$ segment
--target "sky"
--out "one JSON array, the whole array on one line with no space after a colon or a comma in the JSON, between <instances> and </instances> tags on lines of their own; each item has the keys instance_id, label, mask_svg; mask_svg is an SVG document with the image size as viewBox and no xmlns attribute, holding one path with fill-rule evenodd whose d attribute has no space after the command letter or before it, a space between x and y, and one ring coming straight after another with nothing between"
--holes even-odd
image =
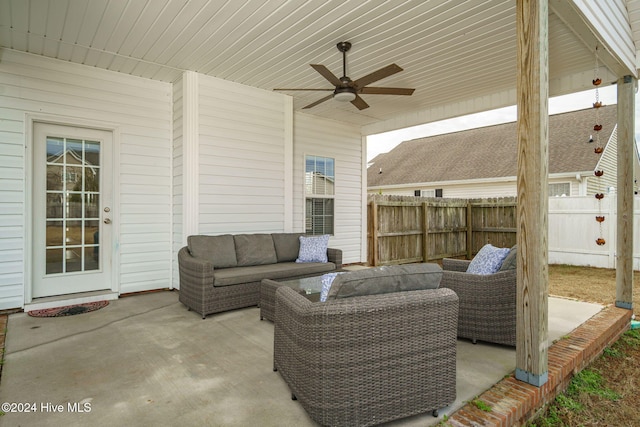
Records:
<instances>
[{"instance_id":1,"label":"sky","mask_svg":"<svg viewBox=\"0 0 640 427\"><path fill-rule=\"evenodd\" d=\"M414 139L503 123L516 121L517 117L516 106L511 106L498 109L407 128L368 136L367 141L367 163L379 154L388 152L401 142ZM549 99L549 114L553 114L591 108L596 96L595 89L591 89L586 91L555 97ZM617 84L599 88L599 99L605 105L617 104ZM640 106L636 95L636 123L640 123ZM636 124L636 135L638 130ZM637 135L636 140L640 140Z\"/></svg>"}]
</instances>

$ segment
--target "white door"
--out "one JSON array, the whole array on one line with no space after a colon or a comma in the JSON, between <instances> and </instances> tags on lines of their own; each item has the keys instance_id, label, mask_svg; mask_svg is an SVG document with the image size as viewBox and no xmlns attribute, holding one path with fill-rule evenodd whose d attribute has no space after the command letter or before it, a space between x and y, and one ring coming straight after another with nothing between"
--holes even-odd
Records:
<instances>
[{"instance_id":1,"label":"white door","mask_svg":"<svg viewBox=\"0 0 640 427\"><path fill-rule=\"evenodd\" d=\"M32 279L32 298L111 289L112 207L112 133L107 131L40 123L35 123L33 147L32 232L33 238Z\"/></svg>"}]
</instances>

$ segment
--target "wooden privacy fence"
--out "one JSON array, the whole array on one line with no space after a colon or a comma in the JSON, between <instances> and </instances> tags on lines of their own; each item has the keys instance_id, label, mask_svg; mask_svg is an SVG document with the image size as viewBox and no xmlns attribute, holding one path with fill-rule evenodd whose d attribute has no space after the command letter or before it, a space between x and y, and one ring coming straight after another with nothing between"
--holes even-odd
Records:
<instances>
[{"instance_id":1,"label":"wooden privacy fence","mask_svg":"<svg viewBox=\"0 0 640 427\"><path fill-rule=\"evenodd\" d=\"M450 199L401 196L368 195L368 264L374 266L420 262L433 262L446 257L465 257L470 260L486 242L499 247L512 247L516 242L516 198L486 199Z\"/></svg>"}]
</instances>

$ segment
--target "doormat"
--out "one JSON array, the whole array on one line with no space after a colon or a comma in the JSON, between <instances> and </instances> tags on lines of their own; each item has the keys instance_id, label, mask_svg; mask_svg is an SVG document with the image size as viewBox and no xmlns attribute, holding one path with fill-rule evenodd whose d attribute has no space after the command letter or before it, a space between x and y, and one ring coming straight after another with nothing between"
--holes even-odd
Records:
<instances>
[{"instance_id":1,"label":"doormat","mask_svg":"<svg viewBox=\"0 0 640 427\"><path fill-rule=\"evenodd\" d=\"M59 317L68 316L85 313L97 310L106 306L110 303L106 301L101 301L79 304L60 307L45 309L29 311L28 315L32 317Z\"/></svg>"}]
</instances>

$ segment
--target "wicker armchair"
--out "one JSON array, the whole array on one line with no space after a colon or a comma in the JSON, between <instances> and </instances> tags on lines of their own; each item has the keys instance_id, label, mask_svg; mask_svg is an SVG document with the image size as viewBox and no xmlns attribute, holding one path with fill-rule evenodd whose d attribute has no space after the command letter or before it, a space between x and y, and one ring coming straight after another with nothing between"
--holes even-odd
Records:
<instances>
[{"instance_id":1,"label":"wicker armchair","mask_svg":"<svg viewBox=\"0 0 640 427\"><path fill-rule=\"evenodd\" d=\"M459 298L458 337L471 339L475 345L477 340L512 346L516 346L516 268L510 269L487 275L479 275L466 273L470 260L443 259L443 276L440 287L454 290Z\"/></svg>"},{"instance_id":2,"label":"wicker armchair","mask_svg":"<svg viewBox=\"0 0 640 427\"><path fill-rule=\"evenodd\" d=\"M337 426L367 426L430 411L437 415L437 410L452 403L456 396L456 334L458 310L458 298L450 289L437 289L410 291L347 298L323 302L311 302L291 288L281 287L276 292L276 304L274 328L274 366L288 385L293 395L315 421L322 425Z\"/></svg>"}]
</instances>

